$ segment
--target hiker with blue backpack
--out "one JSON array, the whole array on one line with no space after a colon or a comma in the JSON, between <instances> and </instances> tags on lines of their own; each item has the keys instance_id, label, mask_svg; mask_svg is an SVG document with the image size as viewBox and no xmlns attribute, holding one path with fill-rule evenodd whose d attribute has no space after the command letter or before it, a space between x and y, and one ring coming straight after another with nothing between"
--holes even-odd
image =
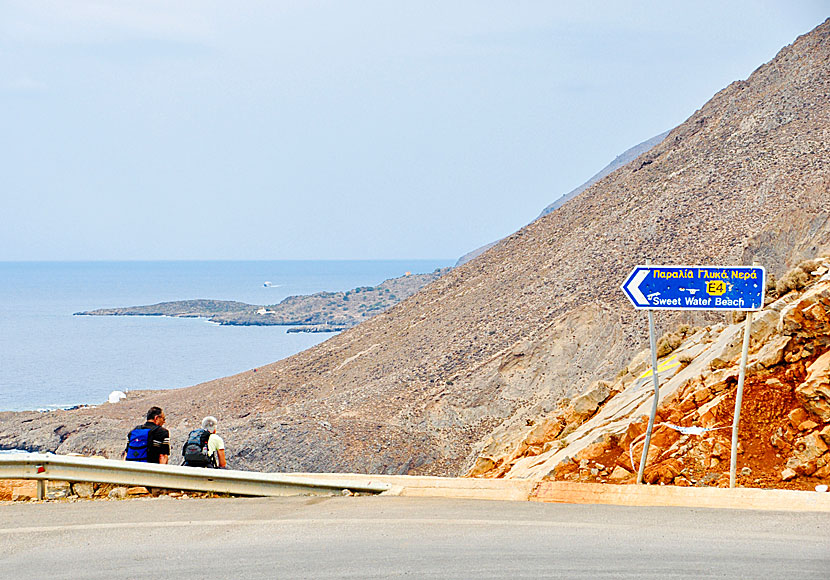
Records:
<instances>
[{"instance_id":1,"label":"hiker with blue backpack","mask_svg":"<svg viewBox=\"0 0 830 580\"><path fill-rule=\"evenodd\" d=\"M223 439L216 432L218 422L216 418L211 415L202 419L202 428L191 431L182 448L183 465L195 467L222 468L226 467L225 447Z\"/></svg>"},{"instance_id":2,"label":"hiker with blue backpack","mask_svg":"<svg viewBox=\"0 0 830 580\"><path fill-rule=\"evenodd\" d=\"M129 461L133 461L164 464L168 464L170 452L169 443L170 438L169 431L163 427L166 418L161 408L153 405L147 413L145 423L134 428L129 432L127 446L122 457Z\"/></svg>"}]
</instances>

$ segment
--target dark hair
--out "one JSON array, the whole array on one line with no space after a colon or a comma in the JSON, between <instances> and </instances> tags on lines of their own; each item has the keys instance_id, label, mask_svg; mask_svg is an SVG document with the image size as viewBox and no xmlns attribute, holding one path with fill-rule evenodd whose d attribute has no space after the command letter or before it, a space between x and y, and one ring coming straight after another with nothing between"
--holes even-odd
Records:
<instances>
[{"instance_id":1,"label":"dark hair","mask_svg":"<svg viewBox=\"0 0 830 580\"><path fill-rule=\"evenodd\" d=\"M146 417L148 421L151 421L158 416L162 415L163 413L162 409L157 406L152 406L148 411Z\"/></svg>"}]
</instances>

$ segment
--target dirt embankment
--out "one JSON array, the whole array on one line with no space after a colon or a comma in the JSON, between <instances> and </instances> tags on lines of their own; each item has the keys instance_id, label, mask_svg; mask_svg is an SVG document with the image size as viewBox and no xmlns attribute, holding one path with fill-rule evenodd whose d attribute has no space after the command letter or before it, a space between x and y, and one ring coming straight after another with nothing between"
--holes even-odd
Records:
<instances>
[{"instance_id":1,"label":"dirt embankment","mask_svg":"<svg viewBox=\"0 0 830 580\"><path fill-rule=\"evenodd\" d=\"M753 317L747 373L740 412L736 484L747 487L808 490L830 482L830 271L830 258L806 262L769 288L774 297L781 295ZM615 381L597 383L556 412L519 430L492 438L469 475L480 477L529 477L568 481L634 483L641 458L653 395L649 350L639 354ZM686 486L728 486L733 418L740 370L740 347L745 321L698 329L684 327L663 337L658 343L660 390L660 401L644 473L645 482Z\"/></svg>"}]
</instances>

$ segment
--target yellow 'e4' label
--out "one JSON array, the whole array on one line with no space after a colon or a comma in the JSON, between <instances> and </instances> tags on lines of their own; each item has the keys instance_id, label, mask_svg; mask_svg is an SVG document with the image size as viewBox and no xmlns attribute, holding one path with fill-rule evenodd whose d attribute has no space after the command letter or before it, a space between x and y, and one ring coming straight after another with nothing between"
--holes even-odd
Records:
<instances>
[{"instance_id":1,"label":"yellow 'e4' label","mask_svg":"<svg viewBox=\"0 0 830 580\"><path fill-rule=\"evenodd\" d=\"M708 294L714 296L718 296L723 295L726 291L727 287L725 282L721 280L711 280L706 283L706 290Z\"/></svg>"}]
</instances>

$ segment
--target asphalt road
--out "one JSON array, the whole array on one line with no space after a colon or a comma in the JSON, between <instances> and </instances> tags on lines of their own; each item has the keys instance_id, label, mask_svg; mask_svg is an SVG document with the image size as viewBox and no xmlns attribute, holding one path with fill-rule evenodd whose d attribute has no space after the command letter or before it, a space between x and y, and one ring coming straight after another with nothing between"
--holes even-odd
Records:
<instances>
[{"instance_id":1,"label":"asphalt road","mask_svg":"<svg viewBox=\"0 0 830 580\"><path fill-rule=\"evenodd\" d=\"M177 578L223 579L278 578L594 578L830 578L830 514L813 513L572 505L394 497L279 498L196 500L161 499L0 505L0 578L22 580L31 578L148 579Z\"/></svg>"}]
</instances>

